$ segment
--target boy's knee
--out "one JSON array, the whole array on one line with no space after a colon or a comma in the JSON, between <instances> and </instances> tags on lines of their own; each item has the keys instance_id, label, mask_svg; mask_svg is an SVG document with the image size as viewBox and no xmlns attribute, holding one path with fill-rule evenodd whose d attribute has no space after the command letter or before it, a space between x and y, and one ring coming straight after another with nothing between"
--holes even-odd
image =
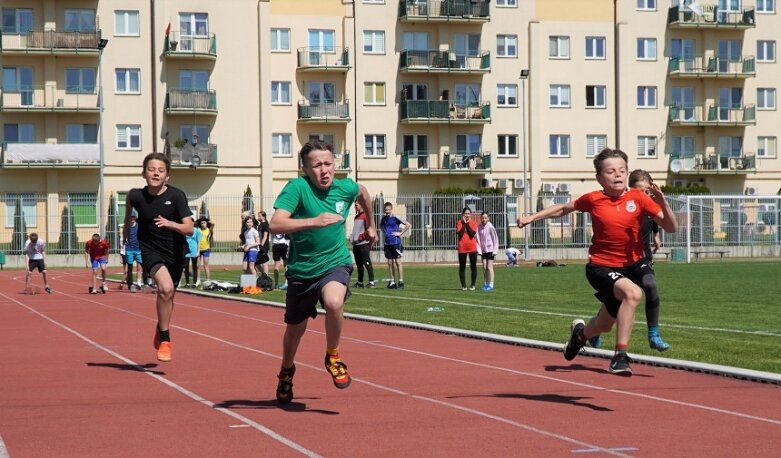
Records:
<instances>
[{"instance_id":1,"label":"boy's knee","mask_svg":"<svg viewBox=\"0 0 781 458\"><path fill-rule=\"evenodd\" d=\"M655 276L650 274L648 275L644 275L641 280L641 284L640 286L642 287L643 291L647 292L653 290L657 289L656 288Z\"/></svg>"}]
</instances>

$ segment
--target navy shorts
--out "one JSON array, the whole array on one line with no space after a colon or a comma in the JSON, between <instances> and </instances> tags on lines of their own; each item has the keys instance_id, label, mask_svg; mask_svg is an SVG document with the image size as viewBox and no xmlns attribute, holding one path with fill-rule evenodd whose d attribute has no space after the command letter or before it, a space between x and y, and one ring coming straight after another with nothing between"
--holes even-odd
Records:
<instances>
[{"instance_id":1,"label":"navy shorts","mask_svg":"<svg viewBox=\"0 0 781 458\"><path fill-rule=\"evenodd\" d=\"M595 296L599 301L605 305L608 312L611 317L616 318L622 301L615 297L614 290L614 286L617 281L622 278L627 278L633 281L640 278L649 271L653 274L650 263L644 259L631 266L621 267L609 267L601 266L591 263L586 264L586 277L590 284L596 291Z\"/></svg>"},{"instance_id":2,"label":"navy shorts","mask_svg":"<svg viewBox=\"0 0 781 458\"><path fill-rule=\"evenodd\" d=\"M338 266L333 268L320 277L312 279L299 279L291 277L287 277L287 281L288 287L286 295L286 304L284 320L285 323L294 325L302 322L309 318L315 318L317 315L317 303L321 301L322 290L327 283L335 281L344 285L348 288L345 297L345 302L350 294L349 288L350 278L353 269L352 265Z\"/></svg>"}]
</instances>

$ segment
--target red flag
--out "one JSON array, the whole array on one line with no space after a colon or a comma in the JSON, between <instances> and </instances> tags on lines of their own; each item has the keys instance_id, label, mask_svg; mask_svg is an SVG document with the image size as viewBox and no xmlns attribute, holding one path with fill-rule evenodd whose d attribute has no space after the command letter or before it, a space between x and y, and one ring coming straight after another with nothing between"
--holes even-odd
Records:
<instances>
[{"instance_id":1,"label":"red flag","mask_svg":"<svg viewBox=\"0 0 781 458\"><path fill-rule=\"evenodd\" d=\"M171 29L171 25L170 20L165 30L165 36L168 37L170 33Z\"/></svg>"}]
</instances>

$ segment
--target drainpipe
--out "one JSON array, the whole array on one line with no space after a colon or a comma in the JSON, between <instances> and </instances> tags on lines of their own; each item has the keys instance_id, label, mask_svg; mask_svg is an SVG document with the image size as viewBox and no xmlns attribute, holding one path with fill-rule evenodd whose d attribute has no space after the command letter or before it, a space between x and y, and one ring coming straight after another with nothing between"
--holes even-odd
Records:
<instances>
[{"instance_id":1,"label":"drainpipe","mask_svg":"<svg viewBox=\"0 0 781 458\"><path fill-rule=\"evenodd\" d=\"M622 25L618 21L618 0L614 0L613 3L614 40L614 92L615 108L614 112L615 144L614 148L621 149L621 108L620 85L620 57L619 53L620 49L619 42L619 25Z\"/></svg>"},{"instance_id":2,"label":"drainpipe","mask_svg":"<svg viewBox=\"0 0 781 458\"><path fill-rule=\"evenodd\" d=\"M151 69L150 73L151 85L152 109L151 113L152 117L152 122L153 152L158 152L158 144L157 107L157 103L156 94L157 90L156 81L156 68L155 53L157 46L155 28L155 0L149 0L150 8L150 26L151 46L152 50L150 58L151 64Z\"/></svg>"},{"instance_id":3,"label":"drainpipe","mask_svg":"<svg viewBox=\"0 0 781 458\"><path fill-rule=\"evenodd\" d=\"M353 110L357 110L358 85L357 70L358 67L357 62L358 55L357 50L357 30L356 9L355 0L352 3L353 40L352 45L354 55L353 62L354 79L353 104ZM353 117L355 121L354 128L354 140L355 150L353 154L354 156L354 180L358 182L358 150L360 143L358 141L358 118L357 113L354 112ZM388 95L388 91L386 86L386 102ZM388 140L386 137L386 153L387 155L387 144Z\"/></svg>"}]
</instances>

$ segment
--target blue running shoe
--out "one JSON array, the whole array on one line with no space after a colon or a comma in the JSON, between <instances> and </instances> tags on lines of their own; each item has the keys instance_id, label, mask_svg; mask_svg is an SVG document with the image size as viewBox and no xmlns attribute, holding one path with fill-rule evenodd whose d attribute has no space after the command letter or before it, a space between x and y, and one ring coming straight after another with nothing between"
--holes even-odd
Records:
<instances>
[{"instance_id":1,"label":"blue running shoe","mask_svg":"<svg viewBox=\"0 0 781 458\"><path fill-rule=\"evenodd\" d=\"M599 334L588 339L588 341L591 347L596 349L601 348L601 337Z\"/></svg>"},{"instance_id":2,"label":"blue running shoe","mask_svg":"<svg viewBox=\"0 0 781 458\"><path fill-rule=\"evenodd\" d=\"M664 341L658 333L648 334L648 339L650 348L658 351L663 352L669 349L670 345Z\"/></svg>"}]
</instances>

